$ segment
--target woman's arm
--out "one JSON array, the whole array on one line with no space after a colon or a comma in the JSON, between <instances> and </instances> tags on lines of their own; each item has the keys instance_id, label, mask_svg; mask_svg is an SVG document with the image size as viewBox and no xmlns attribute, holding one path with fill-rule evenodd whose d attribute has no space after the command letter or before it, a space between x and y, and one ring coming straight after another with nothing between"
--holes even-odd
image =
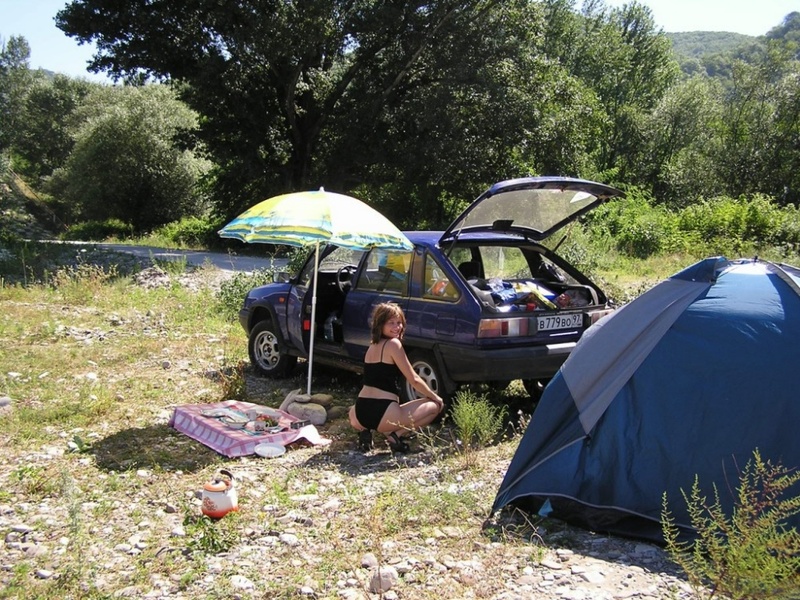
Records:
<instances>
[{"instance_id":1,"label":"woman's arm","mask_svg":"<svg viewBox=\"0 0 800 600\"><path fill-rule=\"evenodd\" d=\"M444 405L442 398L431 389L426 383L414 370L409 361L401 342L396 338L388 341L385 347L388 351L388 353L403 375L413 387L425 397L436 402L442 406Z\"/></svg>"}]
</instances>

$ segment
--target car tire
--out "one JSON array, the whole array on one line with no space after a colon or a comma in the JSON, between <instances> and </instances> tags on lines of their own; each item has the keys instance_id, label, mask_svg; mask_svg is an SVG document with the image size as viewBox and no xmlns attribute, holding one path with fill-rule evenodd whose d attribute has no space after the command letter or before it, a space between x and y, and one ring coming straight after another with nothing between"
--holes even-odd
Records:
<instances>
[{"instance_id":1,"label":"car tire","mask_svg":"<svg viewBox=\"0 0 800 600\"><path fill-rule=\"evenodd\" d=\"M538 402L542 395L542 394L550 379L523 379L522 382L527 393L534 402Z\"/></svg>"},{"instance_id":2,"label":"car tire","mask_svg":"<svg viewBox=\"0 0 800 600\"><path fill-rule=\"evenodd\" d=\"M448 394L438 364L430 353L418 350L409 352L408 357L412 367L417 374L426 382L431 389L444 399L446 399ZM403 403L416 399L420 397L418 393L408 381L404 380L401 385L400 402Z\"/></svg>"},{"instance_id":3,"label":"car tire","mask_svg":"<svg viewBox=\"0 0 800 600\"><path fill-rule=\"evenodd\" d=\"M279 333L271 320L263 320L256 323L250 332L248 340L248 350L251 363L258 374L273 378L287 377L297 361L297 357L289 355L282 350L283 343Z\"/></svg>"}]
</instances>

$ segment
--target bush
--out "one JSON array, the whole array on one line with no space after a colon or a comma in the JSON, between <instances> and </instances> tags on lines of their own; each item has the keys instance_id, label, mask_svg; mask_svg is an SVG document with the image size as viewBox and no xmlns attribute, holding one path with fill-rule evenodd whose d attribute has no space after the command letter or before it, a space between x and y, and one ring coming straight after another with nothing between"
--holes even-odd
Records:
<instances>
[{"instance_id":1,"label":"bush","mask_svg":"<svg viewBox=\"0 0 800 600\"><path fill-rule=\"evenodd\" d=\"M714 500L711 504L701 495L699 482L696 477L689 496L684 492L692 527L698 532L695 542L679 542L679 532L668 509L666 493L663 498L662 524L667 550L670 556L686 573L691 585L698 591L709 584L712 590L708 597L722 596L737 600L766 598L779 599L797 598L797 591L800 587L800 533L785 524L788 519L800 513L800 496L787 496L788 491L800 481L800 473L763 460L757 448L741 474L732 516L726 515L721 507L718 491L714 485Z\"/></svg>"},{"instance_id":2,"label":"bush","mask_svg":"<svg viewBox=\"0 0 800 600\"><path fill-rule=\"evenodd\" d=\"M66 240L91 241L103 241L110 238L123 239L130 238L133 234L133 227L129 224L125 223L118 219L109 219L102 221L88 221L76 224L68 227L61 237Z\"/></svg>"},{"instance_id":3,"label":"bush","mask_svg":"<svg viewBox=\"0 0 800 600\"><path fill-rule=\"evenodd\" d=\"M233 277L222 283L216 297L218 304L218 309L225 318L234 321L237 317L245 296L251 289L274 281L274 269L261 269L250 273L238 273Z\"/></svg>"},{"instance_id":4,"label":"bush","mask_svg":"<svg viewBox=\"0 0 800 600\"><path fill-rule=\"evenodd\" d=\"M492 405L488 400L486 395L478 395L469 391L460 390L456 394L451 411L451 417L456 427L457 434L462 444L462 451L467 457L472 456L472 450L488 444L499 434L503 427L507 411L505 406L500 407Z\"/></svg>"},{"instance_id":5,"label":"bush","mask_svg":"<svg viewBox=\"0 0 800 600\"><path fill-rule=\"evenodd\" d=\"M800 246L800 215L794 206L780 207L767 196L760 195L735 199L724 197L703 200L677 211L658 205L643 193L633 190L627 199L607 203L587 215L585 228L595 249L602 251L607 248L609 239L620 254L639 259L668 254L686 254L699 258L711 255L724 255L732 257L773 254L783 257L793 257Z\"/></svg>"},{"instance_id":6,"label":"bush","mask_svg":"<svg viewBox=\"0 0 800 600\"><path fill-rule=\"evenodd\" d=\"M167 241L170 245L183 246L194 248L210 247L215 245L218 239L217 232L221 227L218 221L213 221L206 217L197 217L193 216L183 218L177 221L164 225L153 232L153 236L162 238Z\"/></svg>"},{"instance_id":7,"label":"bush","mask_svg":"<svg viewBox=\"0 0 800 600\"><path fill-rule=\"evenodd\" d=\"M764 196L758 195L750 199L746 198L733 199L729 197L720 197L700 202L687 207L678 214L681 231L696 231L704 241L734 238L756 242L777 242L776 235L780 230L785 219L784 212Z\"/></svg>"},{"instance_id":8,"label":"bush","mask_svg":"<svg viewBox=\"0 0 800 600\"><path fill-rule=\"evenodd\" d=\"M619 252L635 258L646 258L664 252L671 252L683 246L676 216L665 207L653 205L651 200L639 193L627 200L609 203L595 210L596 215L591 215L590 222L597 235L604 235L613 239Z\"/></svg>"}]
</instances>

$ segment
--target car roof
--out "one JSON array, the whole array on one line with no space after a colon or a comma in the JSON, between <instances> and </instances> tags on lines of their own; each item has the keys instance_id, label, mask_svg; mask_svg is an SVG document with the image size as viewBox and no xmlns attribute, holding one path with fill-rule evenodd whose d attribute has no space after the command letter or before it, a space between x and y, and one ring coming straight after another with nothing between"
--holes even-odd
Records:
<instances>
[{"instance_id":1,"label":"car roof","mask_svg":"<svg viewBox=\"0 0 800 600\"><path fill-rule=\"evenodd\" d=\"M402 231L409 239L412 243L427 246L435 246L441 237L443 231Z\"/></svg>"}]
</instances>

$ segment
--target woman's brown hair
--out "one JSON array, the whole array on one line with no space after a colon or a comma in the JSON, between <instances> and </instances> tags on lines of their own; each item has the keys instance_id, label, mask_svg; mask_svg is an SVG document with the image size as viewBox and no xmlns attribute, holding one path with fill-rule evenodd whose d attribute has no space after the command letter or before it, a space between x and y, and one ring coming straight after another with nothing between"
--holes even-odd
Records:
<instances>
[{"instance_id":1,"label":"woman's brown hair","mask_svg":"<svg viewBox=\"0 0 800 600\"><path fill-rule=\"evenodd\" d=\"M374 307L371 319L371 343L378 343L383 337L382 331L385 324L388 320L394 317L398 318L401 322L402 328L398 337L402 340L406 326L406 320L403 312L399 305L391 302L388 302L379 304Z\"/></svg>"}]
</instances>

